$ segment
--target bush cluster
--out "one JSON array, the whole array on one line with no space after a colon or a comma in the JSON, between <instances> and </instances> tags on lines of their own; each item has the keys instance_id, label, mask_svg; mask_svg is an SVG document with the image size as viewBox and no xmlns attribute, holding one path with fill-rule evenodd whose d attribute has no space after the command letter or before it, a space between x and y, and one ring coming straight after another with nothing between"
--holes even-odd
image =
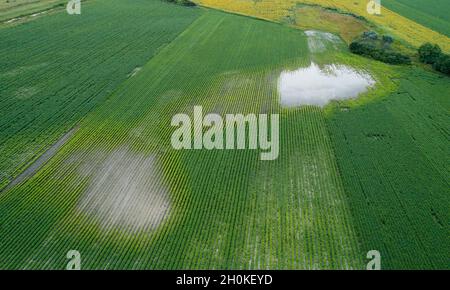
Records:
<instances>
[{"instance_id":1,"label":"bush cluster","mask_svg":"<svg viewBox=\"0 0 450 290\"><path fill-rule=\"evenodd\" d=\"M444 54L438 44L425 43L420 47L418 51L419 55L419 60L424 63L432 65L434 69L445 74L450 75L450 55Z\"/></svg>"},{"instance_id":2,"label":"bush cluster","mask_svg":"<svg viewBox=\"0 0 450 290\"><path fill-rule=\"evenodd\" d=\"M188 6L195 6L197 5L193 2L189 0L164 0L164 1L177 4L179 5Z\"/></svg>"},{"instance_id":3,"label":"bush cluster","mask_svg":"<svg viewBox=\"0 0 450 290\"><path fill-rule=\"evenodd\" d=\"M351 52L356 54L361 55L375 59L386 63L393 64L410 64L411 60L409 56L403 54L395 51L391 47L391 45L394 41L393 37L384 34L381 38L375 31L368 31L363 33L360 37L355 40L350 44L349 48Z\"/></svg>"}]
</instances>

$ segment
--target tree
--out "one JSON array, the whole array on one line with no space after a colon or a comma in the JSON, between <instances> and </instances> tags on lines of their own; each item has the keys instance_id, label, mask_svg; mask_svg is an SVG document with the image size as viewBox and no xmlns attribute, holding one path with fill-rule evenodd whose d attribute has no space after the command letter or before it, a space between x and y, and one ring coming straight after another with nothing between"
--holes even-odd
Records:
<instances>
[{"instance_id":1,"label":"tree","mask_svg":"<svg viewBox=\"0 0 450 290\"><path fill-rule=\"evenodd\" d=\"M445 54L441 54L437 60L433 65L433 68L436 70L448 75L450 75L450 56Z\"/></svg>"},{"instance_id":2,"label":"tree","mask_svg":"<svg viewBox=\"0 0 450 290\"><path fill-rule=\"evenodd\" d=\"M392 37L388 35L383 35L382 38L383 42L386 43L390 44L393 43L394 40L393 37Z\"/></svg>"},{"instance_id":3,"label":"tree","mask_svg":"<svg viewBox=\"0 0 450 290\"><path fill-rule=\"evenodd\" d=\"M441 56L442 52L440 48L437 44L434 45L430 43L425 43L420 47L418 51L419 53L419 58L421 62L428 64L434 64L438 59Z\"/></svg>"},{"instance_id":4,"label":"tree","mask_svg":"<svg viewBox=\"0 0 450 290\"><path fill-rule=\"evenodd\" d=\"M167 2L174 3L179 5L188 6L195 6L197 5L193 2L189 0L164 0Z\"/></svg>"},{"instance_id":5,"label":"tree","mask_svg":"<svg viewBox=\"0 0 450 290\"><path fill-rule=\"evenodd\" d=\"M410 64L411 60L409 56L397 52L390 48L388 41L394 40L389 37L381 39L375 40L374 38L367 35L369 33L365 33L362 37L352 42L349 47L350 51L355 54L362 55L387 63L392 64Z\"/></svg>"},{"instance_id":6,"label":"tree","mask_svg":"<svg viewBox=\"0 0 450 290\"><path fill-rule=\"evenodd\" d=\"M378 39L378 34L376 32L372 31L366 31L365 33L364 31L362 37L367 39L376 40Z\"/></svg>"},{"instance_id":7,"label":"tree","mask_svg":"<svg viewBox=\"0 0 450 290\"><path fill-rule=\"evenodd\" d=\"M361 55L365 54L366 50L366 49L363 44L364 43L357 41L355 41L351 43L349 47L350 51L353 53Z\"/></svg>"},{"instance_id":8,"label":"tree","mask_svg":"<svg viewBox=\"0 0 450 290\"><path fill-rule=\"evenodd\" d=\"M181 5L188 6L195 6L197 5L193 2L189 0L177 0L177 3Z\"/></svg>"}]
</instances>

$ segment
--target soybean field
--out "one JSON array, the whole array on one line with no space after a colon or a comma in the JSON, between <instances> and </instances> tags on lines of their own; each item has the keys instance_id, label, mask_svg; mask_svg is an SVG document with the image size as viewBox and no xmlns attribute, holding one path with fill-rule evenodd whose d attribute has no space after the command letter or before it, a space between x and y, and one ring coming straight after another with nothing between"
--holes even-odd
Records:
<instances>
[{"instance_id":1,"label":"soybean field","mask_svg":"<svg viewBox=\"0 0 450 290\"><path fill-rule=\"evenodd\" d=\"M128 3L119 1L106 5L102 2L87 3L82 17L73 17L65 13L60 13L8 28L0 28L0 52L1 56L0 77L0 93L2 97L0 143L0 189L15 178L21 170L37 158L63 135L76 125L78 121L100 102L105 100L111 92L125 80L138 72L147 60L184 30L198 15L197 11L184 9L180 7L152 1L138 0L128 9ZM150 18L153 25L144 25Z\"/></svg>"},{"instance_id":2,"label":"soybean field","mask_svg":"<svg viewBox=\"0 0 450 290\"><path fill-rule=\"evenodd\" d=\"M82 256L82 269L366 269L368 252L375 249L382 254L382 269L447 269L450 256L449 230L450 96L449 78L420 65L390 65L350 53L346 43L355 35L380 24L354 19L352 15L335 16L326 8L299 7L302 13L326 13L329 18L315 24L312 17L301 25L287 21L278 0L268 1L194 1L205 6L184 6L157 0L93 0L82 2L82 15L69 15L63 10L30 21L0 27L0 174L0 269L66 269L68 251L76 249ZM182 113L191 116L199 105L205 114L277 114L279 118L279 157L268 162L260 159L261 150L176 150L171 143L173 116ZM347 88L337 81L342 74L357 73L371 85L351 99L335 99L323 105L284 106L281 102L281 75L319 71L322 82L310 79L307 89L329 92ZM318 24L323 30L332 18L343 22L331 31L313 30ZM419 41L414 34L402 39L412 45ZM399 35L407 35L410 27L405 30L395 25ZM440 41L449 41L446 36L434 31ZM425 31L433 30L407 19Z\"/></svg>"}]
</instances>

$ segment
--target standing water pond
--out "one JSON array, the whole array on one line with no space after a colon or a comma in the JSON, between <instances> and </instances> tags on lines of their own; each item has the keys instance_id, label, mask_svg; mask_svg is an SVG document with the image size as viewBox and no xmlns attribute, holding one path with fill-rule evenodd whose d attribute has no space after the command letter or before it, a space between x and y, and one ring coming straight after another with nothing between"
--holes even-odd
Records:
<instances>
[{"instance_id":1,"label":"standing water pond","mask_svg":"<svg viewBox=\"0 0 450 290\"><path fill-rule=\"evenodd\" d=\"M374 79L368 74L344 65L327 65L321 68L313 62L309 67L303 68L293 71L283 71L279 78L278 88L280 95L280 102L282 106L291 107L306 105L324 106L333 100L342 100L355 98L360 94L365 92L376 83Z\"/></svg>"}]
</instances>

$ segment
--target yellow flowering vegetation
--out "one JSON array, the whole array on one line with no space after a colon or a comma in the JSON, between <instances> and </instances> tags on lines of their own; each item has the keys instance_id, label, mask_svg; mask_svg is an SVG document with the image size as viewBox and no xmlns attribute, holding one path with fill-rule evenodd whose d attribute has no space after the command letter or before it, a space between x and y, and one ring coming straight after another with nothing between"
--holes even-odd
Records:
<instances>
[{"instance_id":1,"label":"yellow flowering vegetation","mask_svg":"<svg viewBox=\"0 0 450 290\"><path fill-rule=\"evenodd\" d=\"M380 15L370 14L367 11L368 0L195 0L198 4L208 7L278 22L283 22L289 16L295 15L295 20L292 24L300 28L313 28L325 30L323 26L330 26L326 30L340 34L343 39L347 41L363 28L362 24L358 22L356 27L350 32L345 33L348 29L351 21L347 19L347 24L337 24L338 20L331 23L327 22L326 17L319 19L316 17L309 17L310 22L308 22L308 16L304 13L302 22L301 8L301 4L318 5L328 8L332 8L362 16L371 23L375 24L385 32L401 39L413 46L417 47L426 42L438 43L444 51L450 52L450 39L446 36L421 25L386 8L382 7Z\"/></svg>"},{"instance_id":2,"label":"yellow flowering vegetation","mask_svg":"<svg viewBox=\"0 0 450 290\"><path fill-rule=\"evenodd\" d=\"M350 15L335 12L316 6L309 6L303 5L291 10L291 14L287 17L286 21L291 24L301 29L305 30L312 29L331 32L340 35L349 45L357 36L362 34L362 32L374 29L367 22Z\"/></svg>"}]
</instances>

